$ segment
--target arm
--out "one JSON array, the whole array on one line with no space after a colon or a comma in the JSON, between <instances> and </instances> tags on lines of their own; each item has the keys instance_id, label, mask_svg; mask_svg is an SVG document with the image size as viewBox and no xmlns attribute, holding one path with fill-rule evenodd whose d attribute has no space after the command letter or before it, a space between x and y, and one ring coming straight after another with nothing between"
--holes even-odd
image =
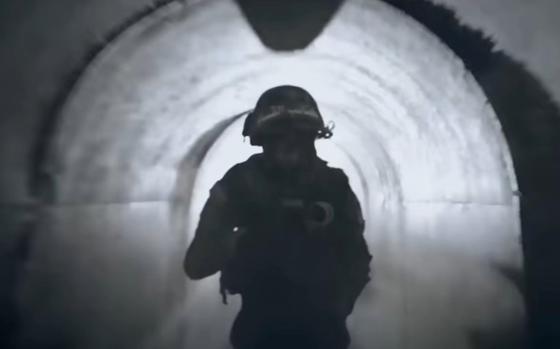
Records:
<instances>
[{"instance_id":1,"label":"arm","mask_svg":"<svg viewBox=\"0 0 560 349\"><path fill-rule=\"evenodd\" d=\"M347 316L351 313L355 302L363 289L370 279L370 264L372 257L369 251L364 236L365 223L362 214L360 203L349 185L347 177L344 174L342 202L339 210L341 215L340 220L339 250L338 254L340 259L339 270L342 289L341 294L342 302L341 309Z\"/></svg>"},{"instance_id":2,"label":"arm","mask_svg":"<svg viewBox=\"0 0 560 349\"><path fill-rule=\"evenodd\" d=\"M329 202L332 206L333 212L333 221L326 226L317 228L319 235L325 238L317 241L322 245L323 257L315 263L315 269L309 272L309 288L313 295L310 300L318 308L327 310L339 318L346 318L352 311L356 300L370 278L369 274L371 257L363 234L365 225L362 215L360 204L349 184L348 179L341 169L331 174L328 180L329 188L332 189ZM319 289L321 292L312 292Z\"/></svg>"},{"instance_id":3,"label":"arm","mask_svg":"<svg viewBox=\"0 0 560 349\"><path fill-rule=\"evenodd\" d=\"M231 192L228 187L225 177L214 185L210 192L210 196L203 208L198 226L195 232L195 236L187 251L184 261L184 270L189 277L196 280L204 278L218 272L231 257L235 248L235 244L242 231L238 229L238 215L235 209Z\"/></svg>"}]
</instances>

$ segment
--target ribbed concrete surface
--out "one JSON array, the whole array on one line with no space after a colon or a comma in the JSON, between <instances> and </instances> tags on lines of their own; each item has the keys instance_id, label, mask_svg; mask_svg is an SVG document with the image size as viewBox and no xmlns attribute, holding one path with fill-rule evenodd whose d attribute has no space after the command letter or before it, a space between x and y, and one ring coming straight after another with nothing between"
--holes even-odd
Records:
<instances>
[{"instance_id":1,"label":"ribbed concrete surface","mask_svg":"<svg viewBox=\"0 0 560 349\"><path fill-rule=\"evenodd\" d=\"M44 211L43 228L36 242L21 299L27 316L26 333L37 341L51 340L84 348L151 347L224 348L236 305L221 306L215 278L201 283L187 283L182 275L180 262L210 185L231 165L243 160L254 150L240 136L241 120L233 117L250 108L264 89L284 82L304 86L315 96L326 119L336 122L335 138L319 143L321 157L346 170L366 212L368 241L373 255L374 278L349 321L355 348L469 348L502 346L512 348L520 331L523 309L519 292L502 271L520 268L519 234L515 179L503 138L493 112L475 82L452 53L417 24L387 6L373 1L349 0L319 38L306 51L278 54L262 46L233 2L213 0L182 6L172 5L139 23L103 52L87 72L65 106L47 166L55 180L56 205Z\"/></svg>"}]
</instances>

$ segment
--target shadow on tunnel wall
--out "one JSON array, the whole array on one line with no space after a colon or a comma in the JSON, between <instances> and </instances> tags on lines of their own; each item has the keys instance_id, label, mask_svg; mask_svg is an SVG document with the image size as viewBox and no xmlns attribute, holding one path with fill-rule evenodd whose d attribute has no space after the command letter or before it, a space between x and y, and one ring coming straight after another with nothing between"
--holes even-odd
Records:
<instances>
[{"instance_id":1,"label":"shadow on tunnel wall","mask_svg":"<svg viewBox=\"0 0 560 349\"><path fill-rule=\"evenodd\" d=\"M523 290L527 301L530 331L534 348L560 348L560 324L554 316L560 313L560 301L557 296L560 292L560 255L556 252L560 244L560 221L556 215L560 210L559 200L560 192L560 112L543 86L524 66L502 52L495 51L493 42L480 32L461 25L451 10L424 0L383 0L387 3L405 12L432 31L459 56L484 90L500 121L510 148L521 194L521 215L523 247L525 263L525 276L519 275L518 271L509 271L496 266L506 277ZM45 155L60 108L79 77L96 54L128 27L153 11L171 1L165 0L136 14L116 28L86 54L82 62L62 85L57 99L52 103L39 134L34 154L29 160L32 181L30 185L39 201L48 202L52 199L48 173L44 168ZM511 333L491 336L472 329L471 342L478 348L511 348ZM17 248L17 253L9 267L14 278L7 280L16 284L18 271L25 262L25 252L32 241L28 224L20 226L20 243ZM3 336L17 331L16 315L18 310L11 307L0 316L2 327L2 341L10 336ZM9 300L16 296L10 295Z\"/></svg>"},{"instance_id":2,"label":"shadow on tunnel wall","mask_svg":"<svg viewBox=\"0 0 560 349\"><path fill-rule=\"evenodd\" d=\"M521 226L525 269L524 277L496 266L503 274L524 292L528 311L529 330L532 348L560 348L560 324L557 317L560 312L560 258L557 252L560 242L560 222L557 217L560 207L560 111L540 81L521 64L502 52L495 50L493 42L481 32L460 24L454 13L450 10L427 1L403 0L383 0L387 3L405 12L425 26L436 35L460 57L481 86L500 121L511 152L520 191ZM511 334L504 333L494 338L474 330L470 341L480 348L512 348Z\"/></svg>"},{"instance_id":3,"label":"shadow on tunnel wall","mask_svg":"<svg viewBox=\"0 0 560 349\"><path fill-rule=\"evenodd\" d=\"M345 0L285 0L281 1L269 0L236 0L254 30L265 45L276 50L288 51L292 50L303 49L309 45L322 31ZM290 25L286 25L289 21Z\"/></svg>"}]
</instances>

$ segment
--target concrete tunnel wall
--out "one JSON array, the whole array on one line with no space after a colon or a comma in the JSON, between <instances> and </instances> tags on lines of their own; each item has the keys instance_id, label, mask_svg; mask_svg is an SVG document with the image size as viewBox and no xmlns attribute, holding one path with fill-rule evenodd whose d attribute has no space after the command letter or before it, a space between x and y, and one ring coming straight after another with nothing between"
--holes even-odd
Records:
<instances>
[{"instance_id":1,"label":"concrete tunnel wall","mask_svg":"<svg viewBox=\"0 0 560 349\"><path fill-rule=\"evenodd\" d=\"M226 91L205 103L186 121L181 111L190 108L194 101L184 96L178 97L175 106L163 113L159 109L170 97L164 93L160 100L151 93L150 86L166 86L165 74L159 75L156 81L151 80L153 71L163 72L169 68L162 62L160 67L154 70L152 55L162 52L149 47L159 40L160 48L168 48L163 32L168 35L167 42L173 42L171 32L180 36L180 27L189 21L180 21L191 16L192 12L171 8L168 13L163 12L163 18L150 18L121 38L94 63L73 93L63 112L54 147L47 168L55 174L56 183L62 183L55 186L55 205L45 211L41 225L44 229L34 246L53 247L31 253L31 264L37 271L23 283L25 309L35 314L32 321L27 320L27 328L38 341L46 339L92 347L115 347L140 342L147 346L162 347L162 341L172 346L185 340L176 338L183 329L180 324L200 325L203 334L205 320L197 317L196 322L190 317L193 311L183 314L184 309L169 301L181 298L182 287L175 285L154 290L153 284L171 285L168 281L181 273L173 268L182 250L181 237L175 234L177 228L184 229L182 218L187 208L180 205L168 206L162 203L141 202L125 204L132 201L158 201L184 195L183 189L174 178L173 169L177 167L189 148L200 135L234 113L244 110L253 103L259 91L280 78L287 78L285 74L257 75L251 71L247 72L240 68L230 68L231 76L247 74L246 85L235 96ZM383 74L398 73L404 64L399 62L391 71L391 63L379 62L377 84L366 84L366 90L375 92L367 96L356 96L355 84L364 78L358 73L345 71L343 66L334 68L331 63L321 65L311 58L276 57L267 53L245 25L238 23L232 26L243 31L248 40L254 40L246 45L247 54L261 54L262 68L272 64L303 64L300 73L291 77L304 83L310 83L328 69L348 79L346 94L330 106L328 102L330 82L309 87L319 97L320 103L325 100L323 114L330 115L338 124L335 146L324 145L323 152L326 158L348 170L354 187L365 202L372 202L371 213L373 218L381 212L390 217L374 228L386 235L369 238L378 262L381 278L400 276L404 277L400 285L391 284L388 280L376 284L387 288L385 295L401 292L411 285L427 293L434 290L422 284L431 282L428 275L423 275L416 270L407 270L417 257L424 262L431 252L453 251L457 246L466 242L474 247L466 253L474 265L460 270L478 278L482 284L490 285L501 292L512 287L503 284L490 267L486 273L483 264L499 255L503 262L519 265L519 255L516 251L515 233L517 229L515 201L512 194L515 187L508 154L491 109L484 105L485 98L476 85L449 51L426 32L420 33L433 46L431 51L444 56L443 61L450 60L450 73L455 69L462 69L452 78L459 80L457 91L469 91L464 97L473 99L440 107L450 113L440 113L442 118L447 118L441 127L458 132L454 123L465 122L452 116L465 113L464 106L475 107L469 114L474 116L465 127L459 127L461 137L453 138L447 134L425 129L425 124L418 125L414 115L426 115L420 111L395 113L394 109L400 102L412 100L419 104L413 104L408 111L425 105L421 98L429 99L430 87L425 96L409 95L419 88L412 81L410 91L406 91L409 82L404 76L397 88L405 90L397 91L396 96L387 93L388 88L379 82L385 82ZM367 318L371 313L362 314L354 328L360 328L360 323L377 324L376 340L388 347L404 347L406 342L423 343L427 348L434 345L467 345L463 331L478 330L464 328L477 320L480 315L474 315L470 323L448 323L449 318L440 302L432 303L430 309L440 306L443 312L428 326L420 326L413 314L423 318L426 310L419 309L403 315L402 303L417 305L426 298L417 299L402 293L394 300L384 298L382 289L378 303L389 308L368 308L378 313L373 319ZM472 150L480 152L475 157L479 163L475 163L464 169L461 161L454 165L447 164L451 169L457 168L456 172L451 172L447 181L443 180L435 193L432 186L422 186L420 191L414 190L419 186L406 176L414 171L425 173L428 185L438 165L414 160L403 148L422 153L422 149L406 148L411 139L425 132L426 149L436 152L444 150L444 157L453 159L470 158ZM239 131L239 123L217 125L228 126L223 132L214 132L221 139L204 158L203 173L209 175L200 175L195 190L191 216L195 216L208 186L230 164L215 161ZM367 111L378 118L377 123L371 130L362 130L368 146L361 148L374 150L373 154L367 152L355 157L359 159L372 158L371 164L365 168L356 168L355 163L349 156L353 151L359 154L360 142L352 143L357 140L346 133L352 127L356 128L356 123L352 121L353 116L344 113L345 108L336 108L341 105L353 107L358 113ZM195 120L191 138L182 135L178 126L174 135L165 129L165 119L145 119L140 115L152 115L155 110L181 124ZM192 73L188 68L188 64L193 64L188 49L175 47L179 53L168 55L166 59L178 59L171 66L183 66L184 75L178 78L171 76L178 71L170 69L167 78L188 81L185 77ZM445 230L453 231L474 218L485 224L473 228L479 235L470 237L465 231L460 241L455 237L445 238ZM383 119L390 113L397 116L410 134L397 139L390 137L391 120ZM454 265L440 275L442 286L435 290L443 293L458 286L450 276L458 271ZM216 85L212 86L212 82L193 82L202 97L219 84L231 86L230 82L224 81L224 75L217 73ZM503 319L512 320L519 316L518 299L513 289L513 303L505 308ZM53 294L49 299L53 304L42 304L32 290L46 285ZM331 27L338 39L344 42L344 35L354 38L359 29L353 32L339 23L337 32L336 20ZM183 158L183 166L179 179L190 179L191 160L196 164L201 158L199 153L194 159ZM406 28L418 29L411 20L380 5L375 5L391 14ZM131 89L128 95L114 94L112 88L129 87L128 79L139 79L142 83ZM492 299L492 290L485 294L474 289L472 295L483 298L471 299L471 304L482 308L484 303L481 299ZM129 115L139 121L134 125L125 122L120 127L116 127L114 115ZM357 344L370 343L369 334L358 330L354 337ZM167 133L168 137L165 141L168 149L177 149L177 152L160 152L163 147L153 146L162 140L157 137ZM88 123L88 119L99 117L98 102L106 108L103 114L108 121ZM139 317L132 322L129 313L140 312L146 314L159 315L148 321ZM435 210L432 206L419 206L417 201L438 202L446 204L444 209ZM399 164L408 163L409 168L401 168L386 172L388 160ZM235 7L227 7L221 2L212 2L215 7L213 11L235 11ZM440 260L431 260L434 267L442 261L449 262L460 257L454 252ZM187 294L206 293L209 282L204 286L190 287ZM313 48L320 54L334 44L318 42ZM450 328L449 335L436 338L433 331L441 331L443 323ZM307 66L297 60L310 59L317 73L306 71ZM409 256L403 265L397 265L398 271L393 271L398 256L404 254ZM161 319L170 320L170 309L174 310L171 323L165 325L178 328L161 328ZM476 205L497 205L496 210L477 210ZM84 291L82 278L86 278L96 286ZM68 255L55 256L50 252L62 248L69 251ZM452 200L475 205L471 207L448 205ZM197 331L187 330L187 342L195 340ZM132 62L122 69L121 59L137 58L136 63ZM128 336L124 333L133 329L147 336ZM71 305L58 310L57 298ZM347 6L341 13L351 19L351 6ZM201 13L210 11L211 5L199 5ZM377 96L378 105L371 106L367 99ZM393 322L387 321L384 315L400 313L400 316L393 316ZM154 29L147 39L143 35L146 28ZM207 312L211 317L205 321L216 323L215 314ZM91 247L92 243L105 247L105 252ZM147 43L144 50L137 50L138 42ZM367 143L372 141L371 132L375 132L378 139L375 143ZM98 160L91 160L91 149L99 156ZM368 180L365 186L359 181L366 173ZM222 318L222 332L227 331L227 322ZM426 245L426 236L435 241L432 246ZM84 185L83 177L92 176L88 185ZM148 130L143 137L137 137L139 130ZM82 270L97 270L85 275L79 275ZM65 280L64 285L55 282L57 276ZM216 335L217 347L225 339ZM121 131L118 138L110 136L115 130ZM153 328L157 328L162 331L154 338ZM403 206L415 201L413 210ZM148 77L138 75L138 71L149 72ZM114 74L95 74L113 69ZM456 292L451 291L452 302L456 302ZM449 149L437 145L457 144ZM477 137L481 137L489 142L482 145ZM132 287L137 291L132 298L129 291ZM426 73L421 68L411 74ZM134 99L145 96L147 90L151 98ZM240 148L242 155L252 150ZM420 49L427 43L423 41L415 49ZM159 129L150 122L159 123L163 129ZM494 239L490 244L487 240L491 233ZM139 171L154 171L138 176ZM154 278L149 283L145 275L150 275ZM219 25L232 25L230 21L225 21ZM153 233L157 230L160 234L155 240ZM82 235L82 239L74 238L77 232ZM363 61L369 63L369 58L364 54ZM502 318L494 322L503 326ZM334 152L336 156L331 160L328 155ZM104 87L92 93L91 88ZM460 266L469 265L461 259ZM75 319L90 319L87 321L71 321ZM68 260L74 261L74 265L67 265ZM201 150L205 154L206 146L202 145ZM64 286L64 292L60 294L60 286ZM139 114L137 107L139 103L142 107ZM499 236L499 231L504 231L503 238ZM228 37L223 36L222 40L227 43ZM375 323L375 317L384 319ZM449 85L454 86L458 81L452 81ZM138 154L138 158L130 157L131 154ZM391 233L403 235L399 237L392 236ZM484 177L480 177L480 171L485 172ZM489 248L483 250L479 249L484 245ZM163 29L155 23L163 23ZM453 94L453 88L445 91ZM178 82L178 91L183 86ZM236 158L227 158L233 163ZM241 16L234 16L238 20L242 20ZM361 48L354 48L358 54ZM207 139L211 144L213 136ZM409 333L404 340L403 333ZM206 115L216 115L212 119ZM91 131L97 126L99 131ZM455 186L460 182L465 186ZM389 34L399 35L398 31ZM140 182L134 181L136 175ZM393 103L385 101L395 99ZM478 311L468 310L474 314Z\"/></svg>"},{"instance_id":2,"label":"concrete tunnel wall","mask_svg":"<svg viewBox=\"0 0 560 349\"><path fill-rule=\"evenodd\" d=\"M171 207L165 202L193 189L176 185L176 170L200 137L233 114L249 109L263 89L275 84L292 83L304 86L316 96L325 114L337 124L337 135L323 157L345 167L367 210L369 242L375 257L376 279L357 311L351 328L356 346L406 347L406 341L424 347L466 345L482 318L491 318L489 327L499 327L511 321L519 326L523 312L518 293L491 268L491 263L518 265L515 183L507 150L491 109L474 81L448 49L411 20L381 3L347 2L313 46L293 54L276 54L262 46L235 5L226 1L212 1L185 9L170 5L130 29L91 64L64 107L45 169L54 178L54 204L46 215L47 228L35 242L44 248L30 258L41 270L30 274L23 289L33 290L39 282L53 291L52 307L35 304L32 290L24 308L33 318L27 337L44 341L44 320L64 338L72 332L80 346L96 347L117 345L110 333L131 328L130 310L143 315L135 319L145 337L125 339L150 344L158 329L172 327L171 337L186 331L186 347L224 347L234 308L221 308L215 279L187 286L185 305L179 296L185 285L179 268L189 228L166 224L169 214L178 221L187 214L176 201ZM211 185L230 165L242 160L251 149L240 141L240 119L216 137L221 140L207 153L193 195L190 217L196 217ZM475 289L460 296L455 292L466 276L489 288L486 292ZM75 264L66 265L67 256L48 253L62 243L69 245ZM201 164L188 161L181 169L181 175L191 177ZM55 308L64 303L81 305L61 318ZM501 308L492 307L497 291L507 295ZM462 317L448 311L455 302L463 303ZM465 228L465 222L477 217L484 225ZM108 215L109 221L92 225L90 218ZM61 284L44 275L54 271L65 281ZM142 217L151 217L149 226L133 222ZM425 271L425 265L440 269L438 275ZM433 295L450 293L454 296L442 298ZM431 313L430 323L420 320ZM438 185L429 185L437 175ZM86 292L82 286L93 281ZM386 23L402 23L394 28ZM87 272L93 268L107 272ZM366 182L359 181L358 170ZM155 331L147 331L150 322ZM357 45L353 38L363 38Z\"/></svg>"}]
</instances>

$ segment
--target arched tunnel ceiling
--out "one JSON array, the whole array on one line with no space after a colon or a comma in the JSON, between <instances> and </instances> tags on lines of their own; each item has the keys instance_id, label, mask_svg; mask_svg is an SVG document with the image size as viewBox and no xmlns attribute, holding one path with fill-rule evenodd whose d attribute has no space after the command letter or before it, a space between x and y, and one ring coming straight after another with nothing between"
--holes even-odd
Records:
<instances>
[{"instance_id":1,"label":"arched tunnel ceiling","mask_svg":"<svg viewBox=\"0 0 560 349\"><path fill-rule=\"evenodd\" d=\"M183 304L183 278L177 279L177 265L183 254L184 233L189 233L210 186L232 164L242 160L255 150L241 140L239 114L252 107L261 92L272 85L288 83L304 86L315 96L326 119L336 122L335 137L319 143L320 155L348 173L352 186L365 205L368 224L367 239L375 257L376 283L368 288L349 324L357 348L373 343L386 348L404 348L415 342L417 348L469 347L471 330L518 331L524 312L519 291L497 271L496 264L520 269L516 184L507 147L493 111L477 84L454 54L425 29L404 14L378 1L348 0L316 40L307 49L290 53L274 52L261 44L233 1L212 0L165 7L128 29L97 57L75 87L62 110L45 167L55 181L55 195L44 233L38 236L31 264L41 266L27 276L26 289L31 291L52 269L72 282L63 284L47 277L54 301L76 304L86 296L93 302L64 317L51 318L57 310L33 302L39 296L28 290L27 313L32 314L39 309L40 319L76 330L79 343L141 343L143 348L160 347L158 335L182 337L186 325L189 334L186 347L201 347L200 338L212 328L214 336L202 343L207 349L223 345L233 308L223 309L216 300L216 279L189 285ZM130 320L130 309L134 309L134 324L148 318L159 326L132 339L122 334ZM90 331L88 323L78 320L93 306L94 320L116 330L126 340L99 326ZM178 301L164 311L145 299L162 299L170 294L176 294ZM91 263L102 263L104 275L81 273ZM70 245L67 253L75 266L49 252ZM465 287L465 280L482 287ZM120 314L102 309L124 309ZM83 290L84 278L91 287Z\"/></svg>"},{"instance_id":2,"label":"arched tunnel ceiling","mask_svg":"<svg viewBox=\"0 0 560 349\"><path fill-rule=\"evenodd\" d=\"M316 96L327 120L333 120L337 126L334 142L367 167L378 196L376 200L475 202L493 204L510 204L515 183L508 153L493 111L473 79L448 49L417 24L379 2L349 1L339 12L320 37L307 49L291 53L275 53L263 46L257 39L232 2L209 1L184 12L171 6L127 33L96 60L71 96L63 112L50 168L57 181L57 200L61 202L113 202L166 200L172 193L176 168L187 150L200 134L227 117L251 108L260 92L270 86L283 83L300 84ZM231 155L229 159L242 160L242 156ZM244 156L249 151L240 147L239 152ZM438 177L437 186L431 179Z\"/></svg>"},{"instance_id":3,"label":"arched tunnel ceiling","mask_svg":"<svg viewBox=\"0 0 560 349\"><path fill-rule=\"evenodd\" d=\"M51 291L52 309L39 294L36 301L44 311L43 316L32 316L39 329L49 332L59 322L63 322L67 331L78 328L107 345L112 339L122 344L123 332L149 316L158 324L159 318L145 308L156 292L150 286L147 299L139 297L145 284L156 280L154 268L164 264L156 247L168 247L161 219L154 211L166 211L165 205L145 203L128 203L127 193L112 196L106 201L124 201L123 205L99 205L99 201L74 201L77 205L45 205L30 184L30 177L39 178L38 184L43 183L38 159L43 159L44 140L50 139L51 116L58 117L59 103L91 57L110 39L114 43L127 36L114 35L168 0L98 0L45 2L8 0L1 3L4 33L2 37L3 63L0 67L4 98L0 100L4 114L0 121L0 161L3 166L0 181L4 235L2 250L2 304L10 303L0 320L12 322L16 310L12 292L21 298L19 280L42 293ZM511 146L522 195L523 242L531 328L535 340L546 348L558 341L558 284L558 253L558 160L558 107L549 101L552 96L558 100L558 52L555 13L558 4L547 0L532 1L512 0L505 8L501 0L439 0L433 2L451 5L456 9L458 21L450 21L438 31L428 24L442 24L432 10L427 17L414 12L418 4L425 8L430 1L388 0L384 2L404 4L404 11L429 28L452 47L445 36L448 31L476 34L471 28L480 28L495 39L497 48L506 52L494 52L475 76L489 97L500 118ZM508 212L509 206L479 206L494 221L488 222L470 206L456 204L453 210L471 231L487 237L504 228L496 221L511 222L517 219L517 212ZM420 220L406 225L445 225L454 220L446 210L435 211L423 205L426 214L417 215ZM205 149L222 130L218 126L205 133L190 161L197 163L204 158ZM101 294L111 295L113 314L101 318L90 315L109 305L95 298ZM110 330L89 327L79 321L88 317L96 324L103 322ZM102 271L115 270L102 276L81 272L80 266ZM62 306L75 306L76 316L61 316ZM20 275L23 265L31 265L35 272L31 277ZM519 247L510 234L515 228L508 231L508 240L517 252ZM467 51L466 55L457 52L466 62L477 54ZM189 12L194 1L178 1ZM56 175L59 167L50 161L48 170ZM119 288L116 273L127 274ZM235 137L235 129L231 126L224 133ZM219 142L210 151L217 151L226 144ZM382 258L376 258L382 270L386 267ZM132 316L121 308L134 307ZM453 38L451 43L462 44L461 38ZM29 245L40 247L32 250L29 262ZM134 287L134 294L127 294L128 286ZM160 234L158 240L153 240L154 230ZM139 264L144 273L134 273ZM86 297L76 301L75 293ZM133 231L139 224L147 228ZM79 287L80 280L90 288ZM493 245L482 238L486 247ZM57 285L56 279L63 281L64 285ZM141 200L149 195L136 195ZM447 286L434 291L449 290ZM60 298L57 290L65 293ZM493 215L496 210L504 214ZM203 166L202 171L212 166Z\"/></svg>"}]
</instances>

